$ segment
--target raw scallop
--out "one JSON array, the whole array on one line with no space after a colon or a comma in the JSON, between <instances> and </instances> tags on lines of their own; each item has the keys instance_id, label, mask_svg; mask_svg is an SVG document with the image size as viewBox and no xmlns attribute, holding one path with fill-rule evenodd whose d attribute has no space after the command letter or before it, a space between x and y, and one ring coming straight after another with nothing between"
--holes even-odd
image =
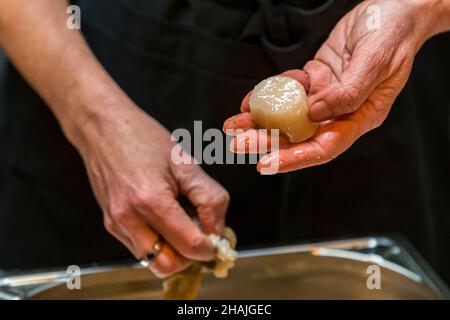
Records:
<instances>
[{"instance_id":1,"label":"raw scallop","mask_svg":"<svg viewBox=\"0 0 450 320\"><path fill-rule=\"evenodd\" d=\"M279 129L281 134L287 137L291 143L298 143L308 139L315 134L318 128L318 124L310 120L308 114L308 99L304 87L297 81L291 78L283 76L275 76L266 79L259 83L254 89L250 99L250 109L253 120L259 128L272 129Z\"/></svg>"}]
</instances>

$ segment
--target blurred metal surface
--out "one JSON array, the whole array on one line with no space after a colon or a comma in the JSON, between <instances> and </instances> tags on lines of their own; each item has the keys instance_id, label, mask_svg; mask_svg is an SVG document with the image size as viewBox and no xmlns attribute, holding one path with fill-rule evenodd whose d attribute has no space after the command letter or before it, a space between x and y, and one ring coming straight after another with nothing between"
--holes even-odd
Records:
<instances>
[{"instance_id":1,"label":"blurred metal surface","mask_svg":"<svg viewBox=\"0 0 450 320\"><path fill-rule=\"evenodd\" d=\"M364 238L303 245L297 245L239 252L239 260L227 279L215 279L211 273L205 273L199 299L444 299L449 298L448 290L442 282L411 247L406 250L405 246L389 238ZM19 274L7 274L0 278L0 299L162 299L161 280L157 279L147 270L136 264L122 264L124 265L82 268L81 290L69 290L66 285L68 276L65 270ZM381 269L381 289L367 289L368 276L367 267L376 264Z\"/></svg>"}]
</instances>

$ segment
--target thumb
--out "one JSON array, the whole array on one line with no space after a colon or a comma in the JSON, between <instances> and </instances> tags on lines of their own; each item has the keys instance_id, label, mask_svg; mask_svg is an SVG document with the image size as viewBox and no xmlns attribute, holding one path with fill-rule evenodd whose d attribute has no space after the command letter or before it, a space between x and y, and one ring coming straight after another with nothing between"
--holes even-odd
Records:
<instances>
[{"instance_id":1,"label":"thumb","mask_svg":"<svg viewBox=\"0 0 450 320\"><path fill-rule=\"evenodd\" d=\"M344 55L344 63L345 67L340 78L335 83L334 81L311 97L311 106L309 112L311 120L318 122L327 120L356 111L367 99L380 82L384 67L379 58L375 55L370 56L365 52L359 52L355 51L353 55Z\"/></svg>"}]
</instances>

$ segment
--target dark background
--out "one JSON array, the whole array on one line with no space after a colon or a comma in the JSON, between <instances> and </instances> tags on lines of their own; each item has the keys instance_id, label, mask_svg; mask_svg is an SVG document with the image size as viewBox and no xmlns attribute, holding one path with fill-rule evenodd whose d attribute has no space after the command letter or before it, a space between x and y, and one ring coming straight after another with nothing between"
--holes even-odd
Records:
<instances>
[{"instance_id":1,"label":"dark background","mask_svg":"<svg viewBox=\"0 0 450 320\"><path fill-rule=\"evenodd\" d=\"M433 266L446 281L450 284L450 211L449 168L450 132L449 128L450 92L450 33L431 39L419 53L409 81L382 127L364 136L348 151L331 163L280 177L264 180L277 182L281 179L289 179L293 186L304 186L304 181L308 181L307 187L286 189L274 207L282 209L257 217L257 228L253 228L256 212L250 213L252 202L240 213L232 201L228 221L239 234L241 247L268 244L316 240L330 238L392 233L399 234L407 238ZM147 62L148 56L128 54L101 47L102 34L93 32L88 39L107 69L126 60L132 66L133 61L138 59ZM39 137L33 145L42 162L52 160L52 150L46 150L46 143L53 137L58 144L63 138L49 110L41 111L32 110L50 124L47 136ZM132 81L123 80L129 66L125 64L114 71L113 76L125 90L141 106L150 105L148 98L137 85L146 79L144 74L132 74ZM0 155L4 154L3 142L6 114L3 102L0 97ZM172 92L164 92L150 100L156 106L163 104ZM29 89L15 73L11 70L12 79L25 91ZM242 89L230 107L231 112L236 112ZM28 164L35 165L32 159L20 159L23 170ZM21 137L26 141L36 132L32 128ZM211 127L218 127L225 117L221 114ZM225 167L219 170L230 170L229 179L235 179L230 171L242 169ZM0 244L0 253L3 255L2 244L7 251L9 244L7 240ZM180 95L172 98L182 104L186 97ZM185 122L191 123L194 119L188 110ZM89 239L80 239L85 247L92 246ZM243 189L231 189L236 195L247 192ZM170 114L170 110L161 108L155 112ZM210 86L204 92L214 87L212 82L198 81ZM13 104L9 111L19 114L25 110L15 110ZM220 107L220 102L216 94L212 98ZM8 186L0 184L0 192L4 192ZM46 151L39 154L39 142ZM26 126L25 122L13 124L17 127ZM283 198L290 198L298 201L283 202ZM15 253L22 256L27 254L25 250ZM60 233L69 234L70 230L61 229ZM232 186L233 181L219 181ZM151 72L152 68L148 67L141 72ZM35 170L45 178L47 173ZM175 127L183 127L183 124L171 124ZM23 109L35 108L24 104ZM248 83L248 89L252 86L253 80ZM269 197L271 193L265 192L264 197ZM46 108L38 103L36 108ZM75 209L72 216L79 215ZM10 96L14 98L14 92L9 92ZM7 65L0 62L0 68ZM29 100L33 102L37 99L33 97ZM199 110L197 115L201 115L203 110ZM79 174L75 171L75 181ZM208 74L204 79L211 80ZM275 71L267 69L268 74ZM238 84L240 79L232 80ZM100 215L97 216L101 227ZM28 151L27 145L22 149Z\"/></svg>"}]
</instances>

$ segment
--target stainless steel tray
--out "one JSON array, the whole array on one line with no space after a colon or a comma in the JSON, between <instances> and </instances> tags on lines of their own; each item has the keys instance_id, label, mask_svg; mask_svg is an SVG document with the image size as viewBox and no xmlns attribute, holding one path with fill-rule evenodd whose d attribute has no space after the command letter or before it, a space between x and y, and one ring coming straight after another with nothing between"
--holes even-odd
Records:
<instances>
[{"instance_id":1,"label":"stainless steel tray","mask_svg":"<svg viewBox=\"0 0 450 320\"><path fill-rule=\"evenodd\" d=\"M377 237L261 249L239 252L239 259L228 279L216 279L209 273L205 273L199 299L445 299L449 298L448 289L416 252L407 245L385 237ZM81 268L81 290L69 290L66 285L68 275L65 270L29 272L25 274L6 274L0 281L0 299L162 299L161 280L157 279L147 270L136 264L123 264L98 267L89 267ZM368 275L367 268L371 265L379 265L381 273L381 289L368 289L367 284Z\"/></svg>"}]
</instances>

